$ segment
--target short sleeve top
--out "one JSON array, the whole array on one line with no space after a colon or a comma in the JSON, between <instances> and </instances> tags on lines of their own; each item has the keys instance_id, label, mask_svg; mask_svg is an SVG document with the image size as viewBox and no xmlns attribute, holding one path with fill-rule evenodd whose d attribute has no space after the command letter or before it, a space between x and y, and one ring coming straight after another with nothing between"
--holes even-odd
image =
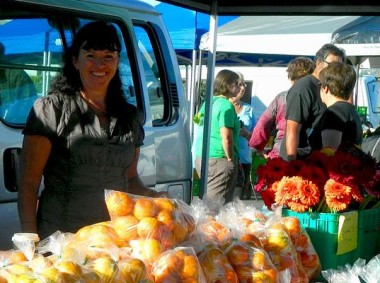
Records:
<instances>
[{"instance_id":1,"label":"short sleeve top","mask_svg":"<svg viewBox=\"0 0 380 283\"><path fill-rule=\"evenodd\" d=\"M234 107L228 99L223 97L213 96L212 115L211 119L209 153L209 158L222 158L226 157L223 147L222 138L220 132L220 128L224 127L233 129L234 155L234 159L238 161L239 153L239 134L240 124ZM196 151L197 156L202 156L202 144L198 144ZM205 114L205 105L203 104L199 112Z\"/></svg>"},{"instance_id":2,"label":"short sleeve top","mask_svg":"<svg viewBox=\"0 0 380 283\"><path fill-rule=\"evenodd\" d=\"M307 135L308 129L314 128L317 124L323 113L326 107L321 100L319 90L320 92L319 80L312 75L307 75L296 82L290 89L287 95L287 101L286 120L291 120L301 124L301 128L299 140L299 146L300 148L308 146Z\"/></svg>"},{"instance_id":3,"label":"short sleeve top","mask_svg":"<svg viewBox=\"0 0 380 283\"><path fill-rule=\"evenodd\" d=\"M38 223L39 233L46 236L58 230L72 232L86 225L108 220L109 216L105 204L104 197L105 189L128 190L128 181L125 176L126 169L130 166L135 157L135 148L143 145L144 132L141 125L134 130L124 126L118 118L109 116L109 126L107 130L101 126L98 118L79 94L72 96L61 94L51 94L36 101L29 115L26 127L23 132L26 135L40 135L45 136L51 141L52 147L51 152L44 170L44 189L40 198L38 214Z\"/></svg>"}]
</instances>

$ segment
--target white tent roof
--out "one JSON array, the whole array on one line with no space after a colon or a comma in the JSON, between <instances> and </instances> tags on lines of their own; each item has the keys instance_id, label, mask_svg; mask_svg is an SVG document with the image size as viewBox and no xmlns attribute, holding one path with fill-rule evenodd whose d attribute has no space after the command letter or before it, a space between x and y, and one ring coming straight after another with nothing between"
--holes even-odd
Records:
<instances>
[{"instance_id":1,"label":"white tent roof","mask_svg":"<svg viewBox=\"0 0 380 283\"><path fill-rule=\"evenodd\" d=\"M353 16L242 16L218 28L217 33L217 41L216 50L224 52L235 52L246 53L269 54L298 55L313 56L322 45L331 41L331 36L333 32L342 26L354 20L359 17ZM200 49L205 50L209 50L209 34L207 33L201 37Z\"/></svg>"}]
</instances>

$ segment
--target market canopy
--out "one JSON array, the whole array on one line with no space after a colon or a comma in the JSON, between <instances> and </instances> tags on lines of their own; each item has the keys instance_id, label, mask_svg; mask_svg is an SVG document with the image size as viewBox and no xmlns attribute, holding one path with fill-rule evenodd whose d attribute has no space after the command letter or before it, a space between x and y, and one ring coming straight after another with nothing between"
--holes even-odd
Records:
<instances>
[{"instance_id":1,"label":"market canopy","mask_svg":"<svg viewBox=\"0 0 380 283\"><path fill-rule=\"evenodd\" d=\"M301 0L289 0L285 2L276 0L257 0L255 1L239 0L163 0L160 2L164 2L212 15L214 14L213 7L217 2L216 13L218 15L275 15L295 14L324 15L357 15L372 14L380 11L380 4L371 0L363 0L359 1L355 0L314 0L309 1Z\"/></svg>"},{"instance_id":2,"label":"market canopy","mask_svg":"<svg viewBox=\"0 0 380 283\"><path fill-rule=\"evenodd\" d=\"M238 52L250 54L262 54L306 56L314 56L316 52L323 44L331 42L331 36L336 30L358 18L357 16L242 16L218 28L217 33L217 39L216 52ZM208 50L209 42L209 34L207 33L201 37L200 49Z\"/></svg>"},{"instance_id":3,"label":"market canopy","mask_svg":"<svg viewBox=\"0 0 380 283\"><path fill-rule=\"evenodd\" d=\"M343 26L335 31L332 35L331 42L346 50L346 53L350 56L354 56L361 59L357 59L357 63L362 61L369 57L371 61L374 61L375 57L379 57L380 53L380 16L361 16L355 20Z\"/></svg>"}]
</instances>

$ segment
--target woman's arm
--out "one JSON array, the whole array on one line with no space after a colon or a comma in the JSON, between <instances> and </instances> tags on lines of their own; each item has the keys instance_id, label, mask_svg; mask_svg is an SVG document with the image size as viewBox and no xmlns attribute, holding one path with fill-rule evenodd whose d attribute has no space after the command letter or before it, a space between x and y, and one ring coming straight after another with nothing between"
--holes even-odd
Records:
<instances>
[{"instance_id":1,"label":"woman's arm","mask_svg":"<svg viewBox=\"0 0 380 283\"><path fill-rule=\"evenodd\" d=\"M126 174L126 178L128 179L129 184L128 193L129 193L137 195L141 195L151 197L168 197L168 194L165 192L158 192L149 188L143 184L138 174L137 167L139 157L140 153L140 148L135 148L135 157L132 163L127 170Z\"/></svg>"},{"instance_id":2,"label":"woman's arm","mask_svg":"<svg viewBox=\"0 0 380 283\"><path fill-rule=\"evenodd\" d=\"M228 161L234 161L233 139L232 129L230 128L225 127L221 127L220 129L220 133L222 138L222 143L225 154Z\"/></svg>"},{"instance_id":3,"label":"woman's arm","mask_svg":"<svg viewBox=\"0 0 380 283\"><path fill-rule=\"evenodd\" d=\"M44 169L51 151L51 142L47 137L35 135L25 135L23 142L20 184L18 195L18 209L22 232L30 232L37 233L37 227L36 214L38 199L38 193Z\"/></svg>"}]
</instances>

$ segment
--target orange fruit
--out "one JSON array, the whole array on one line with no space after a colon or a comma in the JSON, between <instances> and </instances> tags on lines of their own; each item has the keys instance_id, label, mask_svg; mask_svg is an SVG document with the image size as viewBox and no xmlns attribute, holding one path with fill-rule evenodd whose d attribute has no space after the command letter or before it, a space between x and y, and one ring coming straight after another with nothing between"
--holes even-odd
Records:
<instances>
[{"instance_id":1,"label":"orange fruit","mask_svg":"<svg viewBox=\"0 0 380 283\"><path fill-rule=\"evenodd\" d=\"M177 209L177 205L175 201L171 199L167 198L153 198L153 200L158 210L159 211L163 210L167 210L173 212Z\"/></svg>"},{"instance_id":2,"label":"orange fruit","mask_svg":"<svg viewBox=\"0 0 380 283\"><path fill-rule=\"evenodd\" d=\"M152 264L161 254L163 251L161 243L160 244L159 240L153 239L145 239L143 246L143 255L147 262Z\"/></svg>"},{"instance_id":3,"label":"orange fruit","mask_svg":"<svg viewBox=\"0 0 380 283\"><path fill-rule=\"evenodd\" d=\"M191 214L187 213L182 213L180 219L183 219L185 221L187 229L189 234L195 230L195 221L194 217Z\"/></svg>"},{"instance_id":4,"label":"orange fruit","mask_svg":"<svg viewBox=\"0 0 380 283\"><path fill-rule=\"evenodd\" d=\"M38 274L32 273L25 273L18 276L17 277L17 281L15 282L22 283L36 283L41 282L40 277Z\"/></svg>"},{"instance_id":5,"label":"orange fruit","mask_svg":"<svg viewBox=\"0 0 380 283\"><path fill-rule=\"evenodd\" d=\"M44 269L39 273L45 278L48 279L47 282L61 282L61 273L57 268L53 267L49 267Z\"/></svg>"},{"instance_id":6,"label":"orange fruit","mask_svg":"<svg viewBox=\"0 0 380 283\"><path fill-rule=\"evenodd\" d=\"M262 271L256 271L258 272L254 272L251 274L251 278L250 282L255 283L272 283L274 282L271 277L264 272Z\"/></svg>"},{"instance_id":7,"label":"orange fruit","mask_svg":"<svg viewBox=\"0 0 380 283\"><path fill-rule=\"evenodd\" d=\"M113 227L118 236L124 240L124 241L128 242L131 240L136 239L138 238L137 229L137 223L138 225L139 221L137 218L132 215L126 215L128 216L124 216L118 217L112 221Z\"/></svg>"},{"instance_id":8,"label":"orange fruit","mask_svg":"<svg viewBox=\"0 0 380 283\"><path fill-rule=\"evenodd\" d=\"M6 270L7 271L13 275L20 275L24 273L30 272L34 271L31 268L22 262L21 263L17 263L12 265L10 265L5 268Z\"/></svg>"},{"instance_id":9,"label":"orange fruit","mask_svg":"<svg viewBox=\"0 0 380 283\"><path fill-rule=\"evenodd\" d=\"M8 283L8 279L5 277L9 277L4 274L0 274L0 283ZM11 280L10 277L9 279Z\"/></svg>"},{"instance_id":10,"label":"orange fruit","mask_svg":"<svg viewBox=\"0 0 380 283\"><path fill-rule=\"evenodd\" d=\"M80 265L72 261L64 260L63 261L55 262L57 263L53 266L56 268L61 272L61 274L65 279L66 280L70 282L69 280L78 280L81 278L82 274L82 270Z\"/></svg>"},{"instance_id":11,"label":"orange fruit","mask_svg":"<svg viewBox=\"0 0 380 283\"><path fill-rule=\"evenodd\" d=\"M157 208L156 205L152 199L146 198L138 198L135 203L135 205L133 211L133 215L139 220L140 220L146 217L156 217L157 212Z\"/></svg>"},{"instance_id":12,"label":"orange fruit","mask_svg":"<svg viewBox=\"0 0 380 283\"><path fill-rule=\"evenodd\" d=\"M83 273L82 278L84 283L95 283L102 282L102 280L100 276L94 271L87 271Z\"/></svg>"},{"instance_id":13,"label":"orange fruit","mask_svg":"<svg viewBox=\"0 0 380 283\"><path fill-rule=\"evenodd\" d=\"M151 217L146 217L141 219L137 225L137 233L140 238L153 238L158 239L160 235L160 225L159 221L155 218Z\"/></svg>"},{"instance_id":14,"label":"orange fruit","mask_svg":"<svg viewBox=\"0 0 380 283\"><path fill-rule=\"evenodd\" d=\"M267 267L266 260L266 256L263 252L256 250L252 257L252 266L255 270L262 270L266 268Z\"/></svg>"},{"instance_id":15,"label":"orange fruit","mask_svg":"<svg viewBox=\"0 0 380 283\"><path fill-rule=\"evenodd\" d=\"M268 232L264 247L266 251L278 252L284 249L290 244L289 241L290 240L288 234L283 230L270 229L265 231Z\"/></svg>"},{"instance_id":16,"label":"orange fruit","mask_svg":"<svg viewBox=\"0 0 380 283\"><path fill-rule=\"evenodd\" d=\"M128 282L126 283L133 282L140 282L140 281L143 277L145 275L146 267L143 261L139 259L135 258L129 258L131 259L125 261L119 262L119 265L121 277L121 282Z\"/></svg>"},{"instance_id":17,"label":"orange fruit","mask_svg":"<svg viewBox=\"0 0 380 283\"><path fill-rule=\"evenodd\" d=\"M263 246L259 238L254 235L250 233L246 234L245 234L240 237L240 240L246 243L250 246L254 248L258 248L263 249Z\"/></svg>"},{"instance_id":18,"label":"orange fruit","mask_svg":"<svg viewBox=\"0 0 380 283\"><path fill-rule=\"evenodd\" d=\"M167 226L163 225L160 225L160 235L159 239L162 245L164 250L172 249L175 245L176 243L173 232L168 230Z\"/></svg>"},{"instance_id":19,"label":"orange fruit","mask_svg":"<svg viewBox=\"0 0 380 283\"><path fill-rule=\"evenodd\" d=\"M117 263L110 257L102 257L94 260L91 264L92 268L100 277L100 278L104 280L104 282L112 282L113 279L119 270Z\"/></svg>"},{"instance_id":20,"label":"orange fruit","mask_svg":"<svg viewBox=\"0 0 380 283\"><path fill-rule=\"evenodd\" d=\"M236 266L234 269L239 280L239 282L251 282L251 275L253 272L252 267L248 266L239 265L241 266Z\"/></svg>"},{"instance_id":21,"label":"orange fruit","mask_svg":"<svg viewBox=\"0 0 380 283\"><path fill-rule=\"evenodd\" d=\"M169 210L165 209L159 211L156 218L159 221L164 225L166 226L168 230L173 231L174 229L175 216L173 212Z\"/></svg>"},{"instance_id":22,"label":"orange fruit","mask_svg":"<svg viewBox=\"0 0 380 283\"><path fill-rule=\"evenodd\" d=\"M175 221L174 226L173 235L175 243L176 244L178 244L182 242L187 238L188 234L187 227L184 226L184 224L178 221Z\"/></svg>"},{"instance_id":23,"label":"orange fruit","mask_svg":"<svg viewBox=\"0 0 380 283\"><path fill-rule=\"evenodd\" d=\"M199 262L202 267L205 276L208 282L221 282L238 283L238 277L223 251L215 246L211 245L205 247L203 251L199 257Z\"/></svg>"},{"instance_id":24,"label":"orange fruit","mask_svg":"<svg viewBox=\"0 0 380 283\"><path fill-rule=\"evenodd\" d=\"M120 237L118 235L113 227L104 223L98 223L91 226L90 234L88 240L87 238L87 243L91 244L91 246L107 248L113 245L115 245L119 247L122 247L126 245L124 240Z\"/></svg>"},{"instance_id":25,"label":"orange fruit","mask_svg":"<svg viewBox=\"0 0 380 283\"><path fill-rule=\"evenodd\" d=\"M246 264L249 259L250 253L249 248L246 244L236 242L231 245L227 248L226 254L229 261L233 266L243 265Z\"/></svg>"},{"instance_id":26,"label":"orange fruit","mask_svg":"<svg viewBox=\"0 0 380 283\"><path fill-rule=\"evenodd\" d=\"M132 249L132 256L140 259L143 260L146 265L150 265L154 263L155 260L160 256L163 251L162 245L161 244L159 240L153 239L145 239L139 238L141 239L134 240L130 242Z\"/></svg>"},{"instance_id":27,"label":"orange fruit","mask_svg":"<svg viewBox=\"0 0 380 283\"><path fill-rule=\"evenodd\" d=\"M182 282L179 274L177 273L179 272L171 273L164 270L163 272L159 274L154 276L154 282L157 283L171 283Z\"/></svg>"},{"instance_id":28,"label":"orange fruit","mask_svg":"<svg viewBox=\"0 0 380 283\"><path fill-rule=\"evenodd\" d=\"M264 269L263 271L272 281L270 282L278 282L278 278L277 271L275 268L266 268L268 269Z\"/></svg>"},{"instance_id":29,"label":"orange fruit","mask_svg":"<svg viewBox=\"0 0 380 283\"><path fill-rule=\"evenodd\" d=\"M307 234L301 234L294 238L294 239L293 245L294 244L297 251L306 251L308 249L309 245L309 238Z\"/></svg>"},{"instance_id":30,"label":"orange fruit","mask_svg":"<svg viewBox=\"0 0 380 283\"><path fill-rule=\"evenodd\" d=\"M177 252L173 252L169 254L161 259L161 257L159 262L166 266L166 267L170 272L175 271L181 271L184 266L184 257L177 253Z\"/></svg>"},{"instance_id":31,"label":"orange fruit","mask_svg":"<svg viewBox=\"0 0 380 283\"><path fill-rule=\"evenodd\" d=\"M112 191L106 196L105 200L108 211L111 218L112 219L113 219L120 216L125 216L131 213L132 213L134 206L134 201L127 193L119 191Z\"/></svg>"},{"instance_id":32,"label":"orange fruit","mask_svg":"<svg viewBox=\"0 0 380 283\"><path fill-rule=\"evenodd\" d=\"M199 266L198 261L196 257L192 255L186 255L183 259L183 267L182 271L181 276L182 279L187 278L191 278L198 279L199 275Z\"/></svg>"},{"instance_id":33,"label":"orange fruit","mask_svg":"<svg viewBox=\"0 0 380 283\"><path fill-rule=\"evenodd\" d=\"M283 217L283 219L282 220L285 226L291 237L295 237L301 234L301 225L299 220L297 217L287 216L288 217Z\"/></svg>"},{"instance_id":34,"label":"orange fruit","mask_svg":"<svg viewBox=\"0 0 380 283\"><path fill-rule=\"evenodd\" d=\"M28 260L24 253L19 250L14 250L13 252L12 250L11 256L9 260L9 264L13 264L23 262L28 261Z\"/></svg>"}]
</instances>

